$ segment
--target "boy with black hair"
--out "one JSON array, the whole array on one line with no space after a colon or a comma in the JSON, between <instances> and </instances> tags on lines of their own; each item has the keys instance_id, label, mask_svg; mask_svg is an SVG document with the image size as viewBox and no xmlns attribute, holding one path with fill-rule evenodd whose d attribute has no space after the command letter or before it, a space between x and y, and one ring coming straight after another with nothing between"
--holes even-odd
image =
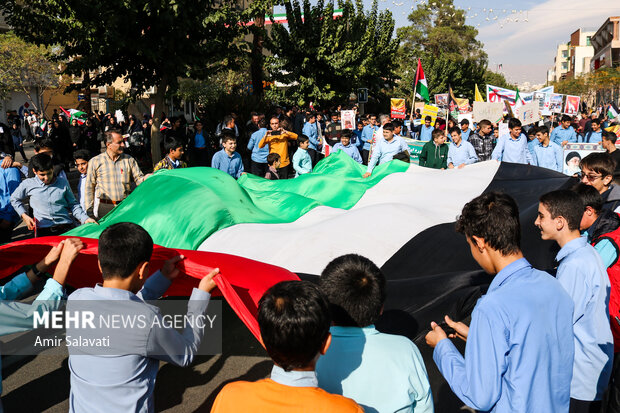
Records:
<instances>
[{"instance_id":1,"label":"boy with black hair","mask_svg":"<svg viewBox=\"0 0 620 413\"><path fill-rule=\"evenodd\" d=\"M549 130L546 126L542 126L536 129L533 128L536 138L536 143L531 148L533 163L531 164L541 167L554 170L558 172L563 172L563 152L562 147L554 142L550 141L549 134Z\"/></svg>"},{"instance_id":2,"label":"boy with black hair","mask_svg":"<svg viewBox=\"0 0 620 413\"><path fill-rule=\"evenodd\" d=\"M412 132L418 132L418 139L421 141L430 141L432 138L432 133L435 128L431 126L432 120L431 116L426 116L424 120L424 124L416 127L412 128Z\"/></svg>"},{"instance_id":3,"label":"boy with black hair","mask_svg":"<svg viewBox=\"0 0 620 413\"><path fill-rule=\"evenodd\" d=\"M562 115L560 125L554 128L553 129L550 136L550 140L563 147L570 142L577 142L577 137L576 133L574 129L571 125L572 121L571 117L568 115Z\"/></svg>"},{"instance_id":4,"label":"boy with black hair","mask_svg":"<svg viewBox=\"0 0 620 413\"><path fill-rule=\"evenodd\" d=\"M321 274L319 286L328 299L333 319L331 329L332 341L329 351L319 359L316 369L320 387L330 393L341 394L354 400L368 411L405 412L433 412L433 399L428 377L421 354L415 344L406 337L381 333L375 329L374 324L381 315L386 297L386 279L380 269L369 259L355 254L349 254L337 258L330 262Z\"/></svg>"},{"instance_id":5,"label":"boy with black hair","mask_svg":"<svg viewBox=\"0 0 620 413\"><path fill-rule=\"evenodd\" d=\"M460 122L461 137L463 141L469 141L469 137L472 131L470 128L470 123L468 119L462 119Z\"/></svg>"},{"instance_id":6,"label":"boy with black hair","mask_svg":"<svg viewBox=\"0 0 620 413\"><path fill-rule=\"evenodd\" d=\"M315 368L318 359L325 354L331 343L329 304L324 296L315 285L307 281L285 281L274 285L265 293L259 302L257 317L263 344L274 363L270 378L252 382L238 381L226 385L218 395L213 405L211 413L246 412L252 411L277 413L300 412L360 412L364 411L354 401L340 395L330 394L319 388Z\"/></svg>"},{"instance_id":7,"label":"boy with black hair","mask_svg":"<svg viewBox=\"0 0 620 413\"><path fill-rule=\"evenodd\" d=\"M237 142L235 135L231 130L224 129L221 134L222 143L223 149L215 153L212 160L212 168L219 169L224 172L237 179L244 173L244 168L241 156L236 152Z\"/></svg>"},{"instance_id":8,"label":"boy with black hair","mask_svg":"<svg viewBox=\"0 0 620 413\"><path fill-rule=\"evenodd\" d=\"M279 178L278 169L280 165L280 160L281 158L279 154L275 153L269 153L267 159L268 169L264 177L270 180L277 180L281 178Z\"/></svg>"},{"instance_id":9,"label":"boy with black hair","mask_svg":"<svg viewBox=\"0 0 620 413\"><path fill-rule=\"evenodd\" d=\"M357 147L351 143L351 139L352 133L350 130L343 130L341 134L340 141L333 146L332 153L337 153L340 149L357 162L361 164L362 162L362 158Z\"/></svg>"},{"instance_id":10,"label":"boy with black hair","mask_svg":"<svg viewBox=\"0 0 620 413\"><path fill-rule=\"evenodd\" d=\"M302 135L297 138L299 146L296 152L294 153L292 161L292 166L296 173L295 177L312 172L312 161L310 156L308 152L309 144L309 139L306 135Z\"/></svg>"},{"instance_id":11,"label":"boy with black hair","mask_svg":"<svg viewBox=\"0 0 620 413\"><path fill-rule=\"evenodd\" d=\"M517 118L511 118L508 123L509 134L499 137L496 145L492 153L491 159L506 162L526 164L532 164L532 158L528 146L527 137L522 134L522 124Z\"/></svg>"},{"instance_id":12,"label":"boy with black hair","mask_svg":"<svg viewBox=\"0 0 620 413\"><path fill-rule=\"evenodd\" d=\"M85 196L86 181L87 173L88 163L90 159L90 152L86 149L80 149L75 151L73 155L75 165L79 172L80 176L77 188L77 199L82 209L86 211Z\"/></svg>"},{"instance_id":13,"label":"boy with black hair","mask_svg":"<svg viewBox=\"0 0 620 413\"><path fill-rule=\"evenodd\" d=\"M432 140L426 143L423 147L419 156L419 165L425 167L437 169L447 169L447 157L449 149L448 145L446 143L446 136L444 132L436 128L432 133Z\"/></svg>"},{"instance_id":14,"label":"boy with black hair","mask_svg":"<svg viewBox=\"0 0 620 413\"><path fill-rule=\"evenodd\" d=\"M603 137L602 134L601 123L601 119L596 118L591 120L591 130L584 133L582 140L585 143L597 143L601 142Z\"/></svg>"},{"instance_id":15,"label":"boy with black hair","mask_svg":"<svg viewBox=\"0 0 620 413\"><path fill-rule=\"evenodd\" d=\"M378 140L374 148L368 164L367 171L363 176L365 178L370 177L375 166L391 161L397 155L402 152L409 154L409 148L402 138L394 136L394 129L392 124L388 122L382 126L383 134L383 139Z\"/></svg>"},{"instance_id":16,"label":"boy with black hair","mask_svg":"<svg viewBox=\"0 0 620 413\"><path fill-rule=\"evenodd\" d=\"M556 278L572 298L574 303L573 320L574 346L575 350L572 381L570 387L570 412L593 412L600 408L602 397L610 378L613 353L613 340L610 328L608 311L610 282L600 257L595 250L579 232L584 210L583 202L575 192L568 190L556 190L543 195L540 199L537 218L534 224L540 229L542 240L555 240L561 248L555 259L559 263Z\"/></svg>"},{"instance_id":17,"label":"boy with black hair","mask_svg":"<svg viewBox=\"0 0 620 413\"><path fill-rule=\"evenodd\" d=\"M54 176L52 158L46 154L37 154L31 158L32 169L36 176L32 178L28 178L21 182L11 196L11 204L15 210L21 217L29 230L34 230L35 236L59 235L73 228L74 222L69 214L82 223L97 223L94 219L90 218L76 200L66 180L62 178ZM29 216L23 202L26 197L30 197L29 204L33 211L34 218Z\"/></svg>"},{"instance_id":18,"label":"boy with black hair","mask_svg":"<svg viewBox=\"0 0 620 413\"><path fill-rule=\"evenodd\" d=\"M602 136L602 146L605 150L617 164L614 170L614 178L620 176L620 152L615 145L617 140L617 136L612 132L607 131L603 131Z\"/></svg>"},{"instance_id":19,"label":"boy with black hair","mask_svg":"<svg viewBox=\"0 0 620 413\"><path fill-rule=\"evenodd\" d=\"M449 131L452 141L449 146L447 161L447 166L450 170L456 168L461 169L466 166L477 162L478 158L474 148L471 143L463 140L461 135L462 131L457 127L452 127Z\"/></svg>"},{"instance_id":20,"label":"boy with black hair","mask_svg":"<svg viewBox=\"0 0 620 413\"><path fill-rule=\"evenodd\" d=\"M168 169L187 168L187 164L182 160L184 153L184 145L173 137L166 139L164 143L164 149L167 154L164 158L155 165L154 170L155 171L162 169Z\"/></svg>"},{"instance_id":21,"label":"boy with black hair","mask_svg":"<svg viewBox=\"0 0 620 413\"><path fill-rule=\"evenodd\" d=\"M478 131L470 136L468 140L473 145L480 162L491 159L492 153L496 143L493 134L493 127L490 121L485 118L478 123Z\"/></svg>"},{"instance_id":22,"label":"boy with black hair","mask_svg":"<svg viewBox=\"0 0 620 413\"><path fill-rule=\"evenodd\" d=\"M373 142L373 136L378 127L376 123L377 118L375 114L368 114L366 119L368 120L368 124L364 126L361 137L362 143L362 150L361 155L363 160L363 164L367 166L369 159L369 155Z\"/></svg>"},{"instance_id":23,"label":"boy with black hair","mask_svg":"<svg viewBox=\"0 0 620 413\"><path fill-rule=\"evenodd\" d=\"M589 154L580 161L580 165L581 172L579 176L582 183L593 186L601 195L604 201L603 208L612 210L617 212L618 207L620 204L620 186L613 184L613 174L616 168L616 164L610 155L606 153L594 152Z\"/></svg>"},{"instance_id":24,"label":"boy with black hair","mask_svg":"<svg viewBox=\"0 0 620 413\"><path fill-rule=\"evenodd\" d=\"M448 337L466 339L465 357L457 350L441 327L435 322L431 323L432 331L427 334L426 341L434 350L433 359L453 391L466 404L475 410L501 412L567 412L569 405L569 391L572 372L573 351L572 322L573 305L570 297L553 277L544 272L534 269L524 257L520 247L521 229L517 204L509 195L490 191L465 204L455 230L464 234L473 257L483 270L494 277L486 294L478 300L472 313L470 327L461 322L455 322L446 315L445 322L456 331Z\"/></svg>"},{"instance_id":25,"label":"boy with black hair","mask_svg":"<svg viewBox=\"0 0 620 413\"><path fill-rule=\"evenodd\" d=\"M70 348L69 365L71 376L70 412L93 412L102 410L120 412L154 412L153 393L160 360L183 366L191 364L204 334L204 323L190 323L181 334L173 328L168 328L159 308L144 302L160 298L180 272L175 265L185 257L177 256L165 262L161 269L150 276L149 262L153 251L153 240L143 228L136 224L125 222L112 225L102 232L99 239L98 263L104 283L91 288L80 288L68 297L67 312L83 308L86 301L88 309L97 316L115 315L127 308L136 318L145 320L143 327L122 329L122 340L115 340L108 351L90 347ZM215 287L213 279L220 271L216 268L199 281L198 288L194 288L188 302L187 318L205 316L211 292ZM68 325L67 336L80 336L87 340L98 336L98 329L80 328Z\"/></svg>"}]
</instances>

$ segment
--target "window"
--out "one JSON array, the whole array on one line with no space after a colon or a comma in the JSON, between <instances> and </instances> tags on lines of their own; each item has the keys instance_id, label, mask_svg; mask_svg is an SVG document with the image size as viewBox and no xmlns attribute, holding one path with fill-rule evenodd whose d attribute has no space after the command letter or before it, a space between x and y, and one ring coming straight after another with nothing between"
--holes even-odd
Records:
<instances>
[{"instance_id":1,"label":"window","mask_svg":"<svg viewBox=\"0 0 620 413\"><path fill-rule=\"evenodd\" d=\"M568 63L566 62L562 62L562 70L568 70Z\"/></svg>"},{"instance_id":2,"label":"window","mask_svg":"<svg viewBox=\"0 0 620 413\"><path fill-rule=\"evenodd\" d=\"M586 39L586 44L587 46L591 46L592 45L591 42L591 36L587 36Z\"/></svg>"},{"instance_id":3,"label":"window","mask_svg":"<svg viewBox=\"0 0 620 413\"><path fill-rule=\"evenodd\" d=\"M562 56L563 58L567 58L568 56L568 50L564 50L563 52L562 50Z\"/></svg>"}]
</instances>

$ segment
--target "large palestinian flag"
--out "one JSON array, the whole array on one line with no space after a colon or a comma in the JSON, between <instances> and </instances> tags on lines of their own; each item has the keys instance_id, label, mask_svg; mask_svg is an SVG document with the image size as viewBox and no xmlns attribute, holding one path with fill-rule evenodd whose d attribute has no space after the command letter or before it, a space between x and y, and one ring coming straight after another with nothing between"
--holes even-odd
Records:
<instances>
[{"instance_id":1,"label":"large palestinian flag","mask_svg":"<svg viewBox=\"0 0 620 413\"><path fill-rule=\"evenodd\" d=\"M343 254L357 253L368 257L381 267L388 280L388 294L384 314L377 327L383 331L403 334L416 341L425 357L435 393L442 387L429 348L422 342L431 320L441 321L446 313L457 319L465 319L491 280L472 260L465 238L454 231L454 222L464 204L485 191L500 190L512 195L519 204L523 234L523 251L533 265L542 269L552 269L556 248L554 244L540 241L538 230L534 227L539 195L569 185L569 177L553 171L531 166L488 161L457 170L435 170L395 161L376 167L371 178L361 178L366 169L340 151L317 164L313 173L295 179L271 181L248 174L236 181L221 171L209 168L192 168L158 172L139 186L131 195L98 224L84 225L66 234L83 238L87 246L72 269L68 283L76 287L90 286L101 280L96 263L97 239L102 230L111 224L129 221L143 226L156 242L152 268L158 268L161 262L179 252L186 254L182 276L167 292L171 295L186 295L211 268L219 267L222 273L216 280L220 291L257 338L256 305L264 291L279 280L303 278L316 279L329 261ZM0 247L0 277L9 275L24 264L34 262L61 238L50 237L14 243Z\"/></svg>"}]
</instances>

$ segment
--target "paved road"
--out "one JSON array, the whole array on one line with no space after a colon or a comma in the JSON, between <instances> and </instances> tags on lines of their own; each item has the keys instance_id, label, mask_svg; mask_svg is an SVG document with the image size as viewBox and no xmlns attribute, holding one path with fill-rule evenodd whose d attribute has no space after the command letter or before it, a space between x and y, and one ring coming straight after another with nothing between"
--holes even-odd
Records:
<instances>
[{"instance_id":1,"label":"paved road","mask_svg":"<svg viewBox=\"0 0 620 413\"><path fill-rule=\"evenodd\" d=\"M217 298L223 301L223 353L215 356L198 356L190 367L183 368L162 362L158 373L155 393L156 397L156 412L208 412L219 391L227 382L237 380L255 380L269 376L272 365L264 350L223 299ZM5 412L35 413L42 412L68 412L70 384L67 355L56 355L54 351L47 350L36 356L2 356L3 391L2 396ZM13 241L29 238L31 234L22 223L14 230ZM9 348L19 341L20 335L3 337L0 343L3 348ZM78 175L74 169L68 176L74 190L77 183ZM26 144L26 154L29 159L34 153L32 144ZM21 161L21 155L17 154L17 160Z\"/></svg>"}]
</instances>

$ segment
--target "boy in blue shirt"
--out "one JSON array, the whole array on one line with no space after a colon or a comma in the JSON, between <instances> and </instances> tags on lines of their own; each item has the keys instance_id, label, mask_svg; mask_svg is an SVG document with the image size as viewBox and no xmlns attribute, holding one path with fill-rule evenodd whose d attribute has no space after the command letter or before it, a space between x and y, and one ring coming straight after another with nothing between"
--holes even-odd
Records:
<instances>
[{"instance_id":1,"label":"boy in blue shirt","mask_svg":"<svg viewBox=\"0 0 620 413\"><path fill-rule=\"evenodd\" d=\"M599 255L581 234L579 230L585 208L582 200L575 192L568 190L556 190L543 195L540 199L537 218L534 224L540 229L542 240L555 240L561 248L555 259L559 263L555 277L573 299L574 309L572 313L574 341L574 356L572 380L570 386L570 412L592 412L599 411L603 394L608 385L611 373L613 356L613 340L609 322L609 312L610 281Z\"/></svg>"},{"instance_id":2,"label":"boy in blue shirt","mask_svg":"<svg viewBox=\"0 0 620 413\"><path fill-rule=\"evenodd\" d=\"M330 329L332 340L329 351L319 359L316 369L320 387L330 393L340 394L353 399L367 411L386 412L433 412L433 399L425 366L419 350L411 340L403 336L380 333L373 325L381 315L386 297L386 279L380 269L369 259L355 254L348 254L335 259L327 265L320 277L320 289L329 301L332 315L332 325Z\"/></svg>"},{"instance_id":3,"label":"boy in blue shirt","mask_svg":"<svg viewBox=\"0 0 620 413\"><path fill-rule=\"evenodd\" d=\"M46 154L37 154L31 158L31 164L35 177L24 179L11 196L11 203L16 212L21 216L28 229L35 231L35 236L44 236L59 235L73 228L75 223L69 213L77 220L82 223L96 223L96 221L88 216L74 196L66 180L54 175L52 158ZM29 204L33 211L34 218L29 216L23 202L26 197L30 197Z\"/></svg>"},{"instance_id":4,"label":"boy in blue shirt","mask_svg":"<svg viewBox=\"0 0 620 413\"><path fill-rule=\"evenodd\" d=\"M406 152L409 157L409 148L403 139L394 135L394 128L392 124L388 122L383 127L383 135L384 139L379 140L373 150L373 152L368 164L367 171L363 176L365 178L371 176L373 170L376 165L391 161L394 157L396 155L402 152Z\"/></svg>"},{"instance_id":5,"label":"boy in blue shirt","mask_svg":"<svg viewBox=\"0 0 620 413\"><path fill-rule=\"evenodd\" d=\"M219 169L236 179L238 179L244 172L243 162L240 155L236 152L235 152L237 144L236 138L233 132L225 129L222 133L222 143L223 149L219 151L213 156L212 163L212 168Z\"/></svg>"},{"instance_id":6,"label":"boy in blue shirt","mask_svg":"<svg viewBox=\"0 0 620 413\"><path fill-rule=\"evenodd\" d=\"M309 139L306 135L301 135L298 140L299 147L293 156L292 164L295 171L297 172L295 177L299 177L300 175L310 173L312 170L312 163L309 153L308 155Z\"/></svg>"},{"instance_id":7,"label":"boy in blue shirt","mask_svg":"<svg viewBox=\"0 0 620 413\"><path fill-rule=\"evenodd\" d=\"M585 133L583 137L583 143L598 143L602 141L601 119L595 118L597 119L592 119L591 124L591 130Z\"/></svg>"},{"instance_id":8,"label":"boy in blue shirt","mask_svg":"<svg viewBox=\"0 0 620 413\"><path fill-rule=\"evenodd\" d=\"M473 310L469 327L461 322L455 322L446 315L444 322L455 331L449 337L466 340L465 354L464 358L440 326L436 322L431 323L432 331L427 334L426 341L434 350L433 359L453 391L469 407L482 411L521 413L532 412L567 412L569 407L569 393L573 362L572 323L573 305L572 300L555 278L544 272L534 269L524 257L520 247L521 229L517 204L509 195L490 191L465 204L456 224L457 231L464 234L474 260L493 278L486 294L478 300Z\"/></svg>"},{"instance_id":9,"label":"boy in blue shirt","mask_svg":"<svg viewBox=\"0 0 620 413\"><path fill-rule=\"evenodd\" d=\"M426 116L424 121L424 125L420 125L420 126L416 128L419 133L419 140L424 141L430 141L432 138L432 133L435 128L431 125L432 119L430 116Z\"/></svg>"},{"instance_id":10,"label":"boy in blue shirt","mask_svg":"<svg viewBox=\"0 0 620 413\"><path fill-rule=\"evenodd\" d=\"M517 118L511 118L508 123L509 130L509 134L498 137L497 143L491 157L494 160L505 162L528 164L532 164L532 157L528 147L528 141L526 136L522 132L522 124Z\"/></svg>"},{"instance_id":11,"label":"boy in blue shirt","mask_svg":"<svg viewBox=\"0 0 620 413\"><path fill-rule=\"evenodd\" d=\"M472 131L469 126L470 126L469 120L467 119L462 119L460 123L461 135L462 140L467 142Z\"/></svg>"},{"instance_id":12,"label":"boy in blue shirt","mask_svg":"<svg viewBox=\"0 0 620 413\"><path fill-rule=\"evenodd\" d=\"M453 127L450 131L452 141L449 146L447 161L447 168L452 169L456 168L461 169L467 165L472 164L478 161L478 157L472 144L462 139L462 131L457 127Z\"/></svg>"},{"instance_id":13,"label":"boy in blue shirt","mask_svg":"<svg viewBox=\"0 0 620 413\"><path fill-rule=\"evenodd\" d=\"M550 141L549 130L546 126L543 126L535 129L536 143L532 147L531 151L533 159L533 165L561 172L563 171L563 151L562 147L554 142Z\"/></svg>"},{"instance_id":14,"label":"boy in blue shirt","mask_svg":"<svg viewBox=\"0 0 620 413\"><path fill-rule=\"evenodd\" d=\"M260 141L264 138L267 133L266 122L266 118L261 118L258 122L259 129L251 135L247 147L247 149L251 151L251 173L258 176L265 176L269 169L267 159L269 152L269 148L267 145L260 148L259 145Z\"/></svg>"},{"instance_id":15,"label":"boy in blue shirt","mask_svg":"<svg viewBox=\"0 0 620 413\"><path fill-rule=\"evenodd\" d=\"M576 133L574 129L571 125L572 120L570 116L564 114L561 119L560 126L554 128L550 135L550 139L557 144L563 146L570 142L577 142L577 137Z\"/></svg>"},{"instance_id":16,"label":"boy in blue shirt","mask_svg":"<svg viewBox=\"0 0 620 413\"><path fill-rule=\"evenodd\" d=\"M362 160L361 156L356 146L350 143L351 139L352 132L349 130L342 130L340 142L336 143L333 148L332 153L335 153L341 150L351 157L352 159L361 164Z\"/></svg>"}]
</instances>

